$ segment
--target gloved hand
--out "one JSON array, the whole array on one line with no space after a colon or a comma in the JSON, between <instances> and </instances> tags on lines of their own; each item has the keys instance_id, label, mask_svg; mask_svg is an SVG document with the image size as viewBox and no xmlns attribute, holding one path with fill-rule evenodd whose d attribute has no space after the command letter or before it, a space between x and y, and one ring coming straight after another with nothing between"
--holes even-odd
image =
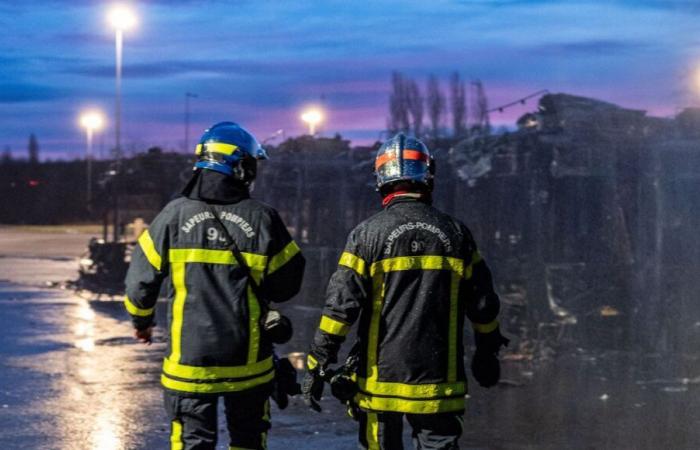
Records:
<instances>
[{"instance_id":1,"label":"gloved hand","mask_svg":"<svg viewBox=\"0 0 700 450\"><path fill-rule=\"evenodd\" d=\"M501 347L508 345L509 340L502 335L498 327L496 329L488 333L475 332L476 351L472 359L471 368L473 376L482 387L489 388L496 385L500 379L500 363L497 356Z\"/></svg>"},{"instance_id":2,"label":"gloved hand","mask_svg":"<svg viewBox=\"0 0 700 450\"><path fill-rule=\"evenodd\" d=\"M476 380L482 387L489 388L496 385L500 379L500 364L496 354L490 353L477 350L473 356L471 364L471 370L473 375Z\"/></svg>"},{"instance_id":3,"label":"gloved hand","mask_svg":"<svg viewBox=\"0 0 700 450\"><path fill-rule=\"evenodd\" d=\"M134 331L134 337L144 344L149 345L152 343L152 336L153 326L150 326L142 330L136 329Z\"/></svg>"},{"instance_id":4,"label":"gloved hand","mask_svg":"<svg viewBox=\"0 0 700 450\"><path fill-rule=\"evenodd\" d=\"M296 380L296 371L288 358L279 358L273 354L274 359L275 375L271 397L275 402L280 410L285 409L289 403L288 396L293 396L301 393L300 385Z\"/></svg>"},{"instance_id":5,"label":"gloved hand","mask_svg":"<svg viewBox=\"0 0 700 450\"><path fill-rule=\"evenodd\" d=\"M318 412L322 410L320 403L323 394L325 374L322 366L317 363L315 359L309 354L307 361L307 369L304 376L301 387L304 403L312 409Z\"/></svg>"}]
</instances>

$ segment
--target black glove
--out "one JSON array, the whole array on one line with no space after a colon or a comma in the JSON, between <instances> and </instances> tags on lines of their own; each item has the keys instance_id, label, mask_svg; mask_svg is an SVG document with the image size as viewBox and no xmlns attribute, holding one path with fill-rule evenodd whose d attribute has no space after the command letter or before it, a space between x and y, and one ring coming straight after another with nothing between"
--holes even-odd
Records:
<instances>
[{"instance_id":1,"label":"black glove","mask_svg":"<svg viewBox=\"0 0 700 450\"><path fill-rule=\"evenodd\" d=\"M319 403L323 394L325 373L320 365L316 365L315 367L307 368L301 386L301 391L303 395L304 403L312 409L320 413L322 409Z\"/></svg>"},{"instance_id":2,"label":"black glove","mask_svg":"<svg viewBox=\"0 0 700 450\"><path fill-rule=\"evenodd\" d=\"M508 346L509 340L501 335L499 328L497 328L489 333L475 333L476 351L472 359L471 368L473 376L482 387L489 388L496 385L500 379L500 364L497 356L501 346Z\"/></svg>"},{"instance_id":3,"label":"black glove","mask_svg":"<svg viewBox=\"0 0 700 450\"><path fill-rule=\"evenodd\" d=\"M296 371L287 357L279 359L275 356L275 375L271 397L281 410L285 409L289 404L288 396L293 396L301 393L300 385L296 380Z\"/></svg>"},{"instance_id":4,"label":"black glove","mask_svg":"<svg viewBox=\"0 0 700 450\"><path fill-rule=\"evenodd\" d=\"M483 387L488 388L496 385L500 379L500 364L496 354L481 352L477 350L472 359L471 368L472 373L477 382Z\"/></svg>"}]
</instances>

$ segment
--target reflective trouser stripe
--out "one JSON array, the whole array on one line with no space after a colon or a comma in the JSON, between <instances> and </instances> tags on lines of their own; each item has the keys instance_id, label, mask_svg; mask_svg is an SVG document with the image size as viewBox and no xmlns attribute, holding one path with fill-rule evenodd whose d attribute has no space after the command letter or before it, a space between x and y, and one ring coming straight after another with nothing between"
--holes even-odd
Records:
<instances>
[{"instance_id":1,"label":"reflective trouser stripe","mask_svg":"<svg viewBox=\"0 0 700 450\"><path fill-rule=\"evenodd\" d=\"M185 262L171 262L172 277L172 281L175 293L172 309L171 338L171 353L168 359L176 364L180 361L181 353L181 336L183 323L184 305L187 294L185 282Z\"/></svg>"},{"instance_id":2,"label":"reflective trouser stripe","mask_svg":"<svg viewBox=\"0 0 700 450\"><path fill-rule=\"evenodd\" d=\"M454 383L457 379L457 358L458 336L458 326L459 322L458 318L459 308L459 292L460 278L454 271L451 275L450 298L448 337L448 356L447 383Z\"/></svg>"},{"instance_id":3,"label":"reflective trouser stripe","mask_svg":"<svg viewBox=\"0 0 700 450\"><path fill-rule=\"evenodd\" d=\"M366 412L367 416L366 437L368 446L368 450L380 450L379 437L379 425L378 414L371 412Z\"/></svg>"},{"instance_id":4,"label":"reflective trouser stripe","mask_svg":"<svg viewBox=\"0 0 700 450\"><path fill-rule=\"evenodd\" d=\"M166 375L185 380L192 381L201 381L221 379L230 379L252 377L264 374L273 369L273 359L271 356L255 363L241 366L192 366L175 363L166 358L163 363L163 371Z\"/></svg>"},{"instance_id":5,"label":"reflective trouser stripe","mask_svg":"<svg viewBox=\"0 0 700 450\"><path fill-rule=\"evenodd\" d=\"M270 402L268 398L265 403L263 419L264 420L268 422L270 421ZM263 449L266 450L267 448L267 433L266 431L262 433L261 438L261 444Z\"/></svg>"},{"instance_id":6,"label":"reflective trouser stripe","mask_svg":"<svg viewBox=\"0 0 700 450\"><path fill-rule=\"evenodd\" d=\"M176 391L194 393L208 393L212 394L230 392L236 392L246 390L251 388L271 381L274 377L274 370L268 373L251 379L240 381L210 382L192 382L176 380L169 377L165 373L161 377L161 384L166 388Z\"/></svg>"},{"instance_id":7,"label":"reflective trouser stripe","mask_svg":"<svg viewBox=\"0 0 700 450\"><path fill-rule=\"evenodd\" d=\"M175 420L171 422L171 439L170 437L171 445L171 450L183 450L182 431L182 424L179 420Z\"/></svg>"},{"instance_id":8,"label":"reflective trouser stripe","mask_svg":"<svg viewBox=\"0 0 700 450\"><path fill-rule=\"evenodd\" d=\"M260 309L260 305L251 287L247 286L248 302L249 328L249 343L247 363L249 364L253 364L257 362L259 349L260 337L260 317L261 313Z\"/></svg>"},{"instance_id":9,"label":"reflective trouser stripe","mask_svg":"<svg viewBox=\"0 0 700 450\"><path fill-rule=\"evenodd\" d=\"M389 397L376 397L362 393L356 395L355 400L359 407L367 410L399 412L410 414L432 414L444 412L452 412L464 410L465 406L465 400L464 396L441 399L405 399Z\"/></svg>"}]
</instances>

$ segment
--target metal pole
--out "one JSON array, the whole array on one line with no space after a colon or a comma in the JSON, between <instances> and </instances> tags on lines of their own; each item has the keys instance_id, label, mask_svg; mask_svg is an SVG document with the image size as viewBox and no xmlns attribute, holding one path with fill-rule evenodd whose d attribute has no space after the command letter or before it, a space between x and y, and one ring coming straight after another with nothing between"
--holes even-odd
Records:
<instances>
[{"instance_id":1,"label":"metal pole","mask_svg":"<svg viewBox=\"0 0 700 450\"><path fill-rule=\"evenodd\" d=\"M115 151L117 159L121 158L121 83L122 61L123 35L123 31L117 28L115 38L116 60L116 81L115 104Z\"/></svg>"},{"instance_id":2,"label":"metal pole","mask_svg":"<svg viewBox=\"0 0 700 450\"><path fill-rule=\"evenodd\" d=\"M92 185L92 158L93 136L93 130L90 126L86 128L87 142L86 154L87 186L86 193L87 201L87 205L88 211L91 211Z\"/></svg>"}]
</instances>

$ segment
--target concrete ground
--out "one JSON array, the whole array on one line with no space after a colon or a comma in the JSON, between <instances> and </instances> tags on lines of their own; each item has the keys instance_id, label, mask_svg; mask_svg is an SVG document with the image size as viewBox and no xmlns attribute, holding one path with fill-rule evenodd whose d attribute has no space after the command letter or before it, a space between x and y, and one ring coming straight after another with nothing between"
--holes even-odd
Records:
<instances>
[{"instance_id":1,"label":"concrete ground","mask_svg":"<svg viewBox=\"0 0 700 450\"><path fill-rule=\"evenodd\" d=\"M153 346L140 345L132 339L130 324L119 300L100 300L65 289L46 288L46 281L58 282L77 277L77 260L94 230L59 231L0 227L0 444L0 449L168 449L168 422L162 410L161 391L158 380L165 345L160 331ZM472 383L461 448L479 449L700 448L700 428L693 426L700 415L700 358L688 356L672 358L628 352L593 352L574 348L549 361L536 364L521 361L504 363L504 382L488 391ZM296 398L285 412L272 407L273 427L269 435L269 449L355 449L355 425L332 398L324 398L324 413L312 413ZM291 304L284 310L294 319L297 335L289 345L279 348L279 352L304 351L318 321L318 309ZM219 448L226 448L227 441L222 417Z\"/></svg>"}]
</instances>

